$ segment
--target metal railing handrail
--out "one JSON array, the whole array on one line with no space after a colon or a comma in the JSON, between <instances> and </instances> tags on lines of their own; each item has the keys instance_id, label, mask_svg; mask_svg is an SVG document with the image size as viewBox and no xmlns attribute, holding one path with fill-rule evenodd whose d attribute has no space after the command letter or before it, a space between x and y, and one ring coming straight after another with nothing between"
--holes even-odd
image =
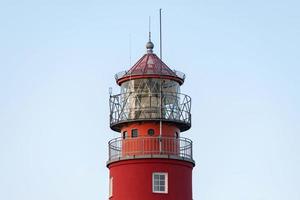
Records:
<instances>
[{"instance_id":1,"label":"metal railing handrail","mask_svg":"<svg viewBox=\"0 0 300 200\"><path fill-rule=\"evenodd\" d=\"M130 92L126 92L112 95L110 96L113 97L124 95L124 96L129 95L135 94L142 95L150 95L148 96L156 95L160 95L161 93L159 92L146 92L132 91L128 91ZM163 97L164 96L170 95L175 96L183 96L189 100L190 101L191 101L191 97L188 95L183 93L177 92L162 92Z\"/></svg>"}]
</instances>

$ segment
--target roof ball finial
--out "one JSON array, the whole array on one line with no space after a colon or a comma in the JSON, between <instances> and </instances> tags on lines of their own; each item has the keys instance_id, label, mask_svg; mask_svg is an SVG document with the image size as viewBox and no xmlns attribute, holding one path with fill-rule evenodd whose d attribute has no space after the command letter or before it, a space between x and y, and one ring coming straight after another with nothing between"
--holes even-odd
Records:
<instances>
[{"instance_id":1,"label":"roof ball finial","mask_svg":"<svg viewBox=\"0 0 300 200\"><path fill-rule=\"evenodd\" d=\"M146 45L147 53L153 53L154 44L149 40Z\"/></svg>"}]
</instances>

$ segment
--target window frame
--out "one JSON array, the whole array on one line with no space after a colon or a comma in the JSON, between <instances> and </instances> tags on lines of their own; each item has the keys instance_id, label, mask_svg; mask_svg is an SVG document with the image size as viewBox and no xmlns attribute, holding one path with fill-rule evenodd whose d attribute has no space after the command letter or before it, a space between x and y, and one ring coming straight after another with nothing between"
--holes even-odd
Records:
<instances>
[{"instance_id":1,"label":"window frame","mask_svg":"<svg viewBox=\"0 0 300 200\"><path fill-rule=\"evenodd\" d=\"M166 172L153 172L152 175L152 192L154 193L167 194L168 192L168 173ZM164 191L156 190L155 191L155 186L157 186L160 188L163 185L160 185L160 180L159 181L158 179L159 183L158 185L155 184L155 175L159 175L159 176L159 180L161 175L164 175Z\"/></svg>"},{"instance_id":2,"label":"window frame","mask_svg":"<svg viewBox=\"0 0 300 200\"><path fill-rule=\"evenodd\" d=\"M132 129L131 132L131 138L135 138L138 137L138 129ZM134 137L134 132L136 132L136 135Z\"/></svg>"},{"instance_id":3,"label":"window frame","mask_svg":"<svg viewBox=\"0 0 300 200\"><path fill-rule=\"evenodd\" d=\"M149 129L148 130L148 136L154 136L155 134L155 130L151 128Z\"/></svg>"},{"instance_id":4,"label":"window frame","mask_svg":"<svg viewBox=\"0 0 300 200\"><path fill-rule=\"evenodd\" d=\"M123 131L122 138L125 139L128 137L128 132L127 131Z\"/></svg>"},{"instance_id":5,"label":"window frame","mask_svg":"<svg viewBox=\"0 0 300 200\"><path fill-rule=\"evenodd\" d=\"M113 177L110 177L109 182L109 197L110 199L113 195Z\"/></svg>"}]
</instances>

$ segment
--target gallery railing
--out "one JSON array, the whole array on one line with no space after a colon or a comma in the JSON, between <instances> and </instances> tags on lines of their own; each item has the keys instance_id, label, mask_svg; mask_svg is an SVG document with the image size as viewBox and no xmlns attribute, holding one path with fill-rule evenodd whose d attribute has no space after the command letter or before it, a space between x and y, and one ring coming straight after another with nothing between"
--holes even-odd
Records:
<instances>
[{"instance_id":1,"label":"gallery railing","mask_svg":"<svg viewBox=\"0 0 300 200\"><path fill-rule=\"evenodd\" d=\"M138 137L136 138L116 138L109 141L109 162L126 159L143 158L168 158L186 160L193 162L192 146L192 142L189 138L156 137Z\"/></svg>"},{"instance_id":2,"label":"gallery railing","mask_svg":"<svg viewBox=\"0 0 300 200\"><path fill-rule=\"evenodd\" d=\"M113 129L117 129L118 124L130 121L153 120L161 120L168 121L181 124L182 126L181 131L184 131L190 128L191 124L191 99L188 95L177 93L149 93L127 92L129 93L124 93L110 96L110 124Z\"/></svg>"}]
</instances>

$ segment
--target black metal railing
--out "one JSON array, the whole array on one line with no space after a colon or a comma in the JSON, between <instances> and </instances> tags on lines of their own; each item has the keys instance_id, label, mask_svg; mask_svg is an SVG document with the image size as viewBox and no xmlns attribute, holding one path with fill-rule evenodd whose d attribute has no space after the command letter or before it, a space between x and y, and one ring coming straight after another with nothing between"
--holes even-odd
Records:
<instances>
[{"instance_id":1,"label":"black metal railing","mask_svg":"<svg viewBox=\"0 0 300 200\"><path fill-rule=\"evenodd\" d=\"M152 120L160 120L172 122L181 124L181 131L184 131L190 128L191 124L191 99L188 95L177 93L147 93L129 92L110 96L110 125L114 130L118 131L118 124L131 121Z\"/></svg>"},{"instance_id":2,"label":"black metal railing","mask_svg":"<svg viewBox=\"0 0 300 200\"><path fill-rule=\"evenodd\" d=\"M191 139L180 137L181 138L163 137L139 137L137 138L116 138L109 141L109 162L126 159L143 158L158 158L156 157L163 158L169 158L187 160L193 162L192 143Z\"/></svg>"}]
</instances>

